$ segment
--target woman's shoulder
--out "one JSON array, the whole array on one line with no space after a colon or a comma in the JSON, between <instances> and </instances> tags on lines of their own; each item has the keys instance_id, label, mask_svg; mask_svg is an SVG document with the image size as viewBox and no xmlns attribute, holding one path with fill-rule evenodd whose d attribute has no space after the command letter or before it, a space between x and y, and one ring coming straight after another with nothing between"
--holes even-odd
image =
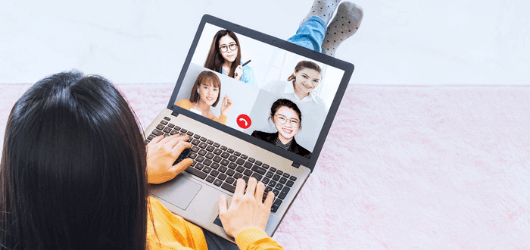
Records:
<instances>
[{"instance_id":1,"label":"woman's shoulder","mask_svg":"<svg viewBox=\"0 0 530 250\"><path fill-rule=\"evenodd\" d=\"M270 91L268 92L278 93L278 94L284 91L285 87L285 85L290 83L292 82L286 81L278 80L274 80L269 82L262 88L265 90Z\"/></svg>"},{"instance_id":2,"label":"woman's shoulder","mask_svg":"<svg viewBox=\"0 0 530 250\"><path fill-rule=\"evenodd\" d=\"M275 134L277 133L269 133L261 131L256 130L254 131L253 131L251 135L258 138L262 139L267 138L273 136L277 135Z\"/></svg>"},{"instance_id":3,"label":"woman's shoulder","mask_svg":"<svg viewBox=\"0 0 530 250\"><path fill-rule=\"evenodd\" d=\"M182 99L178 101L175 105L179 106L180 107L188 110L192 107L192 103L188 100L186 99Z\"/></svg>"},{"instance_id":4,"label":"woman's shoulder","mask_svg":"<svg viewBox=\"0 0 530 250\"><path fill-rule=\"evenodd\" d=\"M293 139L293 143L291 147L292 150L291 151L302 156L307 157L305 158L310 158L311 154L311 152L302 146L297 143L295 139Z\"/></svg>"}]
</instances>

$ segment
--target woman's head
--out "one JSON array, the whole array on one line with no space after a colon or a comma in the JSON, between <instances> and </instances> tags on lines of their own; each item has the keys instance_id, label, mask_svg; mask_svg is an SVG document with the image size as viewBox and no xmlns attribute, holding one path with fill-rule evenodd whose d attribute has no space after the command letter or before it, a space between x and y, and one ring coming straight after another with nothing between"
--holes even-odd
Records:
<instances>
[{"instance_id":1,"label":"woman's head","mask_svg":"<svg viewBox=\"0 0 530 250\"><path fill-rule=\"evenodd\" d=\"M295 67L293 74L289 76L287 80L293 82L293 85L296 90L300 90L304 93L308 93L312 91L317 88L320 82L321 78L321 69L319 65L311 61L299 61Z\"/></svg>"},{"instance_id":2,"label":"woman's head","mask_svg":"<svg viewBox=\"0 0 530 250\"><path fill-rule=\"evenodd\" d=\"M12 110L6 128L0 173L0 243L10 249L15 246L21 249L91 249L98 248L145 249L147 224L146 149L135 116L125 100L110 82L100 76L84 76L78 72L68 72L54 75L37 82L17 101Z\"/></svg>"},{"instance_id":3,"label":"woman's head","mask_svg":"<svg viewBox=\"0 0 530 250\"><path fill-rule=\"evenodd\" d=\"M202 71L198 76L196 80L192 89L190 97L190 101L195 103L201 101L211 106L215 107L219 101L220 97L221 87L221 83L219 78L214 72L208 71Z\"/></svg>"},{"instance_id":4,"label":"woman's head","mask_svg":"<svg viewBox=\"0 0 530 250\"><path fill-rule=\"evenodd\" d=\"M223 64L227 62L231 63L231 67L230 72L227 72L228 76L234 77L234 72L237 66L240 65L241 59L241 51L239 41L237 37L234 32L227 30L221 30L216 33L214 37L205 63L205 67L218 72L221 73L221 69Z\"/></svg>"},{"instance_id":5,"label":"woman's head","mask_svg":"<svg viewBox=\"0 0 530 250\"><path fill-rule=\"evenodd\" d=\"M282 137L290 141L297 134L301 128L302 115L300 110L296 104L291 101L287 99L277 99L271 107L270 117L279 133L279 137Z\"/></svg>"}]
</instances>

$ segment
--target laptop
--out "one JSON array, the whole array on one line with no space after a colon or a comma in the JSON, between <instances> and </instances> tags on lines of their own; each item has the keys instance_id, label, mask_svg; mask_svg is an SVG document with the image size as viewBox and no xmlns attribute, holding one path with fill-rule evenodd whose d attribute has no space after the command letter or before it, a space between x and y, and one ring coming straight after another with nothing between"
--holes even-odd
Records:
<instances>
[{"instance_id":1,"label":"laptop","mask_svg":"<svg viewBox=\"0 0 530 250\"><path fill-rule=\"evenodd\" d=\"M273 235L306 181L314 169L327 135L353 71L351 64L274 37L206 14L202 19L168 104L145 130L146 144L156 136L180 134L189 136L192 148L184 151L175 162L191 157L194 163L170 182L148 186L150 195L156 197L165 207L189 221L230 241L235 241L224 231L218 215L218 199L221 194L227 197L230 204L237 179L254 177L265 184L266 190L276 193L266 231L269 236ZM211 50L216 46L211 43L219 30L228 30L237 36L240 66L244 64L242 79L228 77L223 70L204 67ZM216 105L211 105L210 112L201 112L198 104L202 101L201 105L218 97ZM201 89L197 89L196 85L215 92L208 100L200 98ZM299 70L295 75L295 67L300 64L310 71ZM312 91L300 93L301 85L295 84L303 84ZM223 106L228 106L229 99L231 104L229 111L220 112ZM237 49L228 44L225 51ZM306 77L311 82L304 82ZM204 79L206 84L201 84Z\"/></svg>"}]
</instances>

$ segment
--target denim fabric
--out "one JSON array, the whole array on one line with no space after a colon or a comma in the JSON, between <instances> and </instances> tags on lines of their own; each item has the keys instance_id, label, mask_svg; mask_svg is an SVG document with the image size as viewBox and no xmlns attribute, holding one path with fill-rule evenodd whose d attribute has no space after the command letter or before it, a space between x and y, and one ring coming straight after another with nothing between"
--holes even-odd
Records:
<instances>
[{"instance_id":1,"label":"denim fabric","mask_svg":"<svg viewBox=\"0 0 530 250\"><path fill-rule=\"evenodd\" d=\"M239 247L235 244L225 239L220 237L213 233L208 231L208 230L203 229L204 234L207 245L209 250L239 250Z\"/></svg>"},{"instance_id":2,"label":"denim fabric","mask_svg":"<svg viewBox=\"0 0 530 250\"><path fill-rule=\"evenodd\" d=\"M321 46L324 39L327 26L324 20L319 17L315 16L311 16L308 20L301 24L295 35L288 39L289 42L293 43L298 45L318 52L323 53Z\"/></svg>"}]
</instances>

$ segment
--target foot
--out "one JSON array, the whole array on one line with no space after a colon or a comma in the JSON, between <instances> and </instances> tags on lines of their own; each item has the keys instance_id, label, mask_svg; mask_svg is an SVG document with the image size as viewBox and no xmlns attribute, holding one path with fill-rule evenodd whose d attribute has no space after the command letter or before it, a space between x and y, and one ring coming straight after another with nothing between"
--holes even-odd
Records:
<instances>
[{"instance_id":1,"label":"foot","mask_svg":"<svg viewBox=\"0 0 530 250\"><path fill-rule=\"evenodd\" d=\"M326 54L335 57L335 52L338 47L342 42L356 33L361 23L363 16L363 12L362 8L354 3L350 2L341 3L333 20L329 25L326 31L326 35L322 44L322 49Z\"/></svg>"},{"instance_id":2,"label":"foot","mask_svg":"<svg viewBox=\"0 0 530 250\"><path fill-rule=\"evenodd\" d=\"M307 16L303 19L302 23L303 23L308 20L311 16L317 16L324 20L325 21L327 25L329 22L340 2L340 0L314 0L314 2Z\"/></svg>"}]
</instances>

